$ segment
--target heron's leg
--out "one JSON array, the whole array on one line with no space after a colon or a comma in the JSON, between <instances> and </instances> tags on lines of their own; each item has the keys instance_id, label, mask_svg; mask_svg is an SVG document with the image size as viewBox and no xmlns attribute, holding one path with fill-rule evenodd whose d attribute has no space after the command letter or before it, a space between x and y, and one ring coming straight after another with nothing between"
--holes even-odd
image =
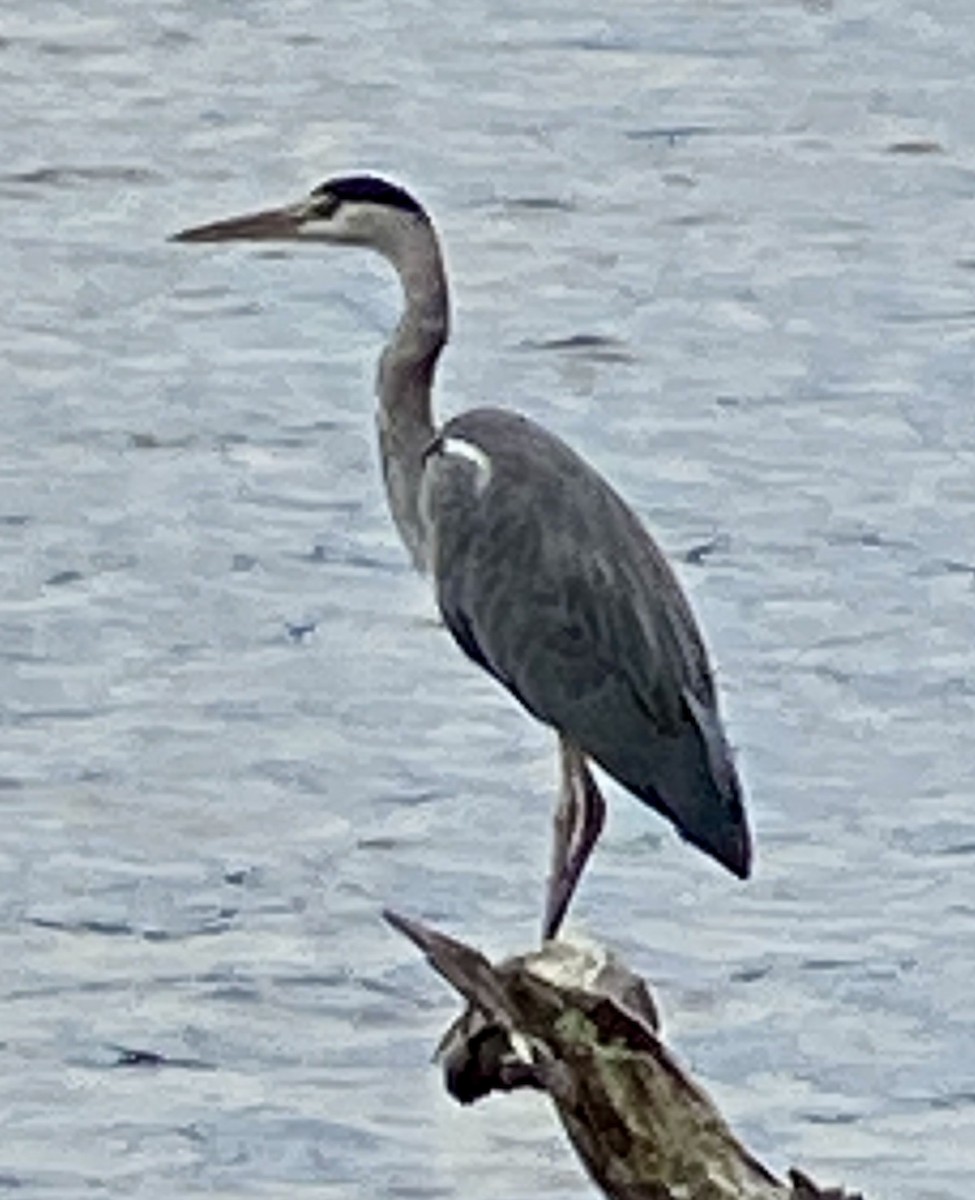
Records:
<instances>
[{"instance_id":1,"label":"heron's leg","mask_svg":"<svg viewBox=\"0 0 975 1200\"><path fill-rule=\"evenodd\" d=\"M605 816L605 802L586 763L585 757L573 743L560 734L561 794L554 820L552 861L542 938L551 939L557 935L583 870L602 829Z\"/></svg>"}]
</instances>

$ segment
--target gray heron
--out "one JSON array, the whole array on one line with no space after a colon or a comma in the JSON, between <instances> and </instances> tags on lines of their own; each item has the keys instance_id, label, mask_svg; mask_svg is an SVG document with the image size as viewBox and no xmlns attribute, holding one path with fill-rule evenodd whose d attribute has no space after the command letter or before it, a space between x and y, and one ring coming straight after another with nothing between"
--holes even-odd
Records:
<instances>
[{"instance_id":1,"label":"gray heron","mask_svg":"<svg viewBox=\"0 0 975 1200\"><path fill-rule=\"evenodd\" d=\"M397 272L405 300L402 316L380 359L378 374L378 435L389 508L416 567L432 576L442 619L464 652L506 687L530 713L557 732L562 774L542 935L554 939L603 825L606 804L588 766L590 760L670 821L679 834L742 879L751 871L751 841L737 772L723 731L711 668L694 616L670 566L633 512L605 480L559 438L525 417L499 408L477 408L435 426L431 399L436 366L449 332L448 285L438 238L427 211L404 189L377 177L364 175L329 179L296 203L187 229L174 237L181 242L277 241L340 243L377 250Z\"/></svg>"}]
</instances>

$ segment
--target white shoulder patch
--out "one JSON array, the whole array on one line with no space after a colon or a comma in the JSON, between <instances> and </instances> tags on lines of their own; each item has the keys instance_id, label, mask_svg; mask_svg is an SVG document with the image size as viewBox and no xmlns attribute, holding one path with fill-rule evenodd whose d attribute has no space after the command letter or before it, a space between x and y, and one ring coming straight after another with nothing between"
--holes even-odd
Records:
<instances>
[{"instance_id":1,"label":"white shoulder patch","mask_svg":"<svg viewBox=\"0 0 975 1200\"><path fill-rule=\"evenodd\" d=\"M464 458L473 463L477 469L476 489L479 495L486 488L490 481L493 471L490 458L481 448L466 440L451 436L443 438L442 447L444 455L451 455Z\"/></svg>"}]
</instances>

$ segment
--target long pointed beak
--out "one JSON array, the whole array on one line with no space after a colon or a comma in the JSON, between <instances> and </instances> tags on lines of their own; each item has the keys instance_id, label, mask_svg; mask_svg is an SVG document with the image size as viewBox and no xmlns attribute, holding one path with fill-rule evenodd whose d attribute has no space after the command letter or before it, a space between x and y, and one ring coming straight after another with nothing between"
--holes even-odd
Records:
<instances>
[{"instance_id":1,"label":"long pointed beak","mask_svg":"<svg viewBox=\"0 0 975 1200\"><path fill-rule=\"evenodd\" d=\"M299 207L284 207L237 216L196 227L189 228L172 235L169 240L180 242L213 242L235 240L293 240L297 238L303 222Z\"/></svg>"}]
</instances>

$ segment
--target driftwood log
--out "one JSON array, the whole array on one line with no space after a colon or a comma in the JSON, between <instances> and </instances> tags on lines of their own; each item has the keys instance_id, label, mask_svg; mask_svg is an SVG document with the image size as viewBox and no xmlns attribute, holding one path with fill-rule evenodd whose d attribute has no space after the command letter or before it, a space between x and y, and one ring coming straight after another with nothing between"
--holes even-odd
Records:
<instances>
[{"instance_id":1,"label":"driftwood log","mask_svg":"<svg viewBox=\"0 0 975 1200\"><path fill-rule=\"evenodd\" d=\"M739 1142L706 1093L690 1079L661 1040L657 1010L646 984L602 947L550 941L540 950L493 965L476 950L398 914L386 912L386 920L420 948L432 966L463 996L468 1007L443 1037L438 1052L448 1090L460 1103L471 1103L491 1092L530 1087L549 1094L572 1144L595 1185L611 1200L863 1200L840 1190L822 1190L795 1169L787 1182L776 1177Z\"/></svg>"}]
</instances>

